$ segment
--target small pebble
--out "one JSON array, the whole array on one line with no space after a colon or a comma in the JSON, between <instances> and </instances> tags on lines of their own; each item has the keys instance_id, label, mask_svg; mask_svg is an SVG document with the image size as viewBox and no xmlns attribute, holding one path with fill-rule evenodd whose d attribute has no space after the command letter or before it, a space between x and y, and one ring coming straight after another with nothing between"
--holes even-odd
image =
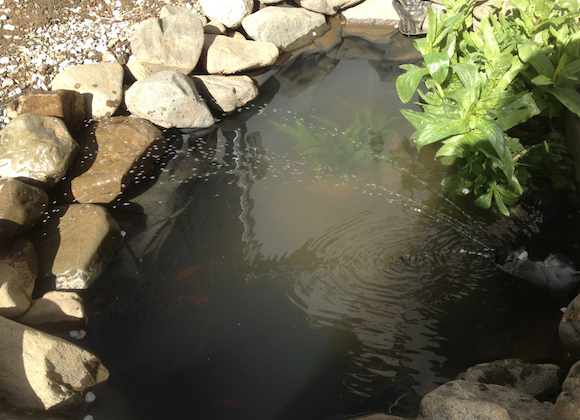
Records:
<instances>
[{"instance_id":1,"label":"small pebble","mask_svg":"<svg viewBox=\"0 0 580 420\"><path fill-rule=\"evenodd\" d=\"M85 400L89 403L91 403L95 401L96 399L96 395L93 393L89 391L85 396Z\"/></svg>"}]
</instances>

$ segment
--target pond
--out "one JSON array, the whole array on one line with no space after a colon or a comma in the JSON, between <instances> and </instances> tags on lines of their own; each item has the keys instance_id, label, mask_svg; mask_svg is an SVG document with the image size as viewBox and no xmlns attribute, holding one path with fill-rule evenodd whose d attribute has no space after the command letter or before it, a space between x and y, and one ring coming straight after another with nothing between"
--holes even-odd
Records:
<instances>
[{"instance_id":1,"label":"pond","mask_svg":"<svg viewBox=\"0 0 580 420\"><path fill-rule=\"evenodd\" d=\"M174 149L154 185L144 194L112 210L128 235L102 276L84 296L90 319L82 345L99 356L110 371L108 383L94 391L98 398L81 415L91 414L95 420L209 419L342 419L376 411L407 416L416 414L421 397L474 363L515 356L538 360L554 354L548 343L530 346L529 326L554 328L560 313L544 294L498 270L493 258L496 249L540 236L545 217L539 210L521 207L512 219L478 211L465 202L449 203L441 194L439 182L446 169L437 165L427 149L419 155L409 137L414 130L401 115L395 84L399 63L389 58L411 48L411 40L394 34L388 53L361 39L349 39L348 51L339 58L336 51L302 57L266 83L259 98L239 112L253 115L237 126L233 117L223 123L221 129L198 138L194 133L167 132Z\"/></svg>"}]
</instances>

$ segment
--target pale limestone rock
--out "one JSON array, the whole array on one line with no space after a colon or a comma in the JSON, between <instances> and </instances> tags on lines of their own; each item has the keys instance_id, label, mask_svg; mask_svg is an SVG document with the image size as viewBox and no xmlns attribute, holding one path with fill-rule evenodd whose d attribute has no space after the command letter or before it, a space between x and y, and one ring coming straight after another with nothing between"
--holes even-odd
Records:
<instances>
[{"instance_id":1,"label":"pale limestone rock","mask_svg":"<svg viewBox=\"0 0 580 420\"><path fill-rule=\"evenodd\" d=\"M252 13L253 5L254 5L253 0L198 0L206 16L213 20L217 20L229 28L234 28L238 27L244 18Z\"/></svg>"},{"instance_id":2,"label":"pale limestone rock","mask_svg":"<svg viewBox=\"0 0 580 420\"><path fill-rule=\"evenodd\" d=\"M184 128L206 128L212 126L214 122L213 117L206 105L200 97L192 79L178 72L170 71L162 71L136 82L127 90L125 100L128 109L132 114L146 119L162 127L169 128L173 127Z\"/></svg>"},{"instance_id":3,"label":"pale limestone rock","mask_svg":"<svg viewBox=\"0 0 580 420\"><path fill-rule=\"evenodd\" d=\"M192 13L178 13L176 14L168 14L161 18L150 18L143 22L131 40L131 49L137 60L145 67L155 72L171 70L186 74L190 73L196 65L200 56L204 40L203 25L200 19Z\"/></svg>"},{"instance_id":4,"label":"pale limestone rock","mask_svg":"<svg viewBox=\"0 0 580 420\"><path fill-rule=\"evenodd\" d=\"M391 1L373 0L365 0L365 1L355 6L342 11L341 13L347 25L352 24L377 25L394 24L400 20L400 18L393 6Z\"/></svg>"},{"instance_id":5,"label":"pale limestone rock","mask_svg":"<svg viewBox=\"0 0 580 420\"><path fill-rule=\"evenodd\" d=\"M66 206L61 206L52 210L47 221L37 228L33 240L38 251L39 275L38 281L49 282L48 286L60 290L87 289L99 275L106 265L122 239L121 230L118 224L103 207L93 204L73 204Z\"/></svg>"},{"instance_id":6,"label":"pale limestone rock","mask_svg":"<svg viewBox=\"0 0 580 420\"><path fill-rule=\"evenodd\" d=\"M231 112L257 97L258 90L251 78L247 76L200 76L193 77L195 83L198 90L206 99L210 105L223 112Z\"/></svg>"},{"instance_id":7,"label":"pale limestone rock","mask_svg":"<svg viewBox=\"0 0 580 420\"><path fill-rule=\"evenodd\" d=\"M207 24L207 20L206 16L202 14L198 14L195 9L189 9L185 7L179 6L166 5L162 7L160 11L159 18L162 19L166 17L171 15L184 14L192 14L198 18L204 26Z\"/></svg>"},{"instance_id":8,"label":"pale limestone rock","mask_svg":"<svg viewBox=\"0 0 580 420\"><path fill-rule=\"evenodd\" d=\"M567 376L562 385L562 391L559 395L555 403L554 407L547 420L577 420L580 412L580 362L576 362L571 368Z\"/></svg>"},{"instance_id":9,"label":"pale limestone rock","mask_svg":"<svg viewBox=\"0 0 580 420\"><path fill-rule=\"evenodd\" d=\"M19 238L12 245L0 249L0 316L9 317L14 317L22 314L29 308L37 274L38 269L36 255L33 244L27 239L23 238Z\"/></svg>"},{"instance_id":10,"label":"pale limestone rock","mask_svg":"<svg viewBox=\"0 0 580 420\"><path fill-rule=\"evenodd\" d=\"M20 234L42 218L42 216L47 209L48 201L48 196L43 190L15 179L5 178L0 180L0 244L6 239Z\"/></svg>"},{"instance_id":11,"label":"pale limestone rock","mask_svg":"<svg viewBox=\"0 0 580 420\"><path fill-rule=\"evenodd\" d=\"M204 46L206 61L206 68L209 74L233 74L250 70L266 67L275 63L279 55L279 50L272 42L259 42L236 39L220 35L216 36L206 35L206 40Z\"/></svg>"},{"instance_id":12,"label":"pale limestone rock","mask_svg":"<svg viewBox=\"0 0 580 420\"><path fill-rule=\"evenodd\" d=\"M543 401L546 397L554 394L560 390L560 368L554 364L531 364L520 359L505 359L486 363L482 363L469 368L462 379L468 381L499 385L518 390L534 396L538 400Z\"/></svg>"},{"instance_id":13,"label":"pale limestone rock","mask_svg":"<svg viewBox=\"0 0 580 420\"><path fill-rule=\"evenodd\" d=\"M204 34L222 35L226 34L227 28L221 22L215 21L209 21L204 27Z\"/></svg>"},{"instance_id":14,"label":"pale limestone rock","mask_svg":"<svg viewBox=\"0 0 580 420\"><path fill-rule=\"evenodd\" d=\"M80 203L108 203L114 201L118 196L150 176L149 172L152 168L164 155L167 146L165 138L159 129L147 120L133 117L114 117L91 124L78 140L82 148L68 175L73 197Z\"/></svg>"},{"instance_id":15,"label":"pale limestone rock","mask_svg":"<svg viewBox=\"0 0 580 420\"><path fill-rule=\"evenodd\" d=\"M41 298L33 300L28 310L20 316L14 319L15 321L38 329L45 332L54 333L60 333L84 328L86 325L86 316L82 299L76 292L51 291L44 294Z\"/></svg>"},{"instance_id":16,"label":"pale limestone rock","mask_svg":"<svg viewBox=\"0 0 580 420\"><path fill-rule=\"evenodd\" d=\"M141 80L153 74L153 71L144 67L141 63L138 62L134 55L131 55L128 60L126 66L129 71L133 77L137 80Z\"/></svg>"},{"instance_id":17,"label":"pale limestone rock","mask_svg":"<svg viewBox=\"0 0 580 420\"><path fill-rule=\"evenodd\" d=\"M60 118L30 114L22 114L8 124L0 136L0 177L15 178L27 178L49 187L61 180L78 150L78 145L70 135L64 122Z\"/></svg>"},{"instance_id":18,"label":"pale limestone rock","mask_svg":"<svg viewBox=\"0 0 580 420\"><path fill-rule=\"evenodd\" d=\"M313 40L325 33L330 27L324 15L300 8L276 6L270 6L248 16L242 21L242 25L249 37L257 41L274 43L280 50L286 52L294 50L313 42Z\"/></svg>"},{"instance_id":19,"label":"pale limestone rock","mask_svg":"<svg viewBox=\"0 0 580 420\"><path fill-rule=\"evenodd\" d=\"M530 395L517 390L497 385L472 382L460 380L456 380L447 383L430 392L422 399L417 420L471 420L486 419L509 420L546 420L554 404L547 402L539 402Z\"/></svg>"},{"instance_id":20,"label":"pale limestone rock","mask_svg":"<svg viewBox=\"0 0 580 420\"><path fill-rule=\"evenodd\" d=\"M52 90L63 89L74 90L84 95L86 108L87 118L99 119L105 117L109 117L113 115L122 101L123 89L122 91L123 73L123 67L118 63L108 63L86 64L70 67L57 74L52 83Z\"/></svg>"},{"instance_id":21,"label":"pale limestone rock","mask_svg":"<svg viewBox=\"0 0 580 420\"><path fill-rule=\"evenodd\" d=\"M84 396L88 390L107 379L109 373L96 356L64 340L0 317L0 392L9 405L22 410L47 410L53 408L70 411L80 408L85 404Z\"/></svg>"},{"instance_id":22,"label":"pale limestone rock","mask_svg":"<svg viewBox=\"0 0 580 420\"><path fill-rule=\"evenodd\" d=\"M34 114L57 117L63 120L70 133L79 133L84 127L84 121L86 114L85 101L81 93L72 90L58 89L53 91L33 90L13 100L7 107L8 115L13 119L22 114Z\"/></svg>"},{"instance_id":23,"label":"pale limestone rock","mask_svg":"<svg viewBox=\"0 0 580 420\"><path fill-rule=\"evenodd\" d=\"M335 15L339 11L345 8L347 8L362 2L363 0L295 0L297 4L304 8L315 12L320 13L331 16Z\"/></svg>"}]
</instances>

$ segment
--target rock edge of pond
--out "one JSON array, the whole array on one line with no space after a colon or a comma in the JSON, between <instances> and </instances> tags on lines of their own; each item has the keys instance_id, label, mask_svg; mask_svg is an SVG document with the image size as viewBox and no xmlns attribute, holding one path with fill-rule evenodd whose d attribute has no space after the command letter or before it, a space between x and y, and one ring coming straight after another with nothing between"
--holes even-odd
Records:
<instances>
[{"instance_id":1,"label":"rock edge of pond","mask_svg":"<svg viewBox=\"0 0 580 420\"><path fill-rule=\"evenodd\" d=\"M177 6L163 7L159 17L143 21L130 43L133 54L125 64L110 54L103 54L103 63L79 65L67 69L55 76L51 91L31 91L8 104L8 115L12 120L1 133L0 148L0 372L1 415L8 420L73 418L63 413L77 410L94 400L93 388L110 376L98 357L53 334L67 334L82 340L87 317L78 290L86 289L97 279L126 233L110 211L113 206L137 195L140 187L150 177L171 146L166 135L170 129L202 138L213 131L237 126L259 111L248 106L272 76L290 66L297 58L331 50L349 32L373 41L396 33L397 12L374 0L360 2L328 0L321 2L298 1L301 7L286 4L269 6L263 0L257 8L251 0L199 1L207 17ZM517 358L480 364L423 397L416 419L576 419L580 404L580 361L568 369L551 364L531 364ZM567 307L559 327L560 338L573 363L580 359L580 294ZM580 137L580 121L569 117L567 131L572 150ZM360 417L369 420L401 419L386 412ZM419 57L400 57L401 62Z\"/></svg>"}]
</instances>

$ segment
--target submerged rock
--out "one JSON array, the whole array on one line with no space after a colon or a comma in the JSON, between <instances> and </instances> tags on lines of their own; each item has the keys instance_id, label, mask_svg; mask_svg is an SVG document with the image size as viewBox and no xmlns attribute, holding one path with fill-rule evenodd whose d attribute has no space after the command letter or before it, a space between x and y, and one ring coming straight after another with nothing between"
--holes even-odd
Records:
<instances>
[{"instance_id":1,"label":"submerged rock","mask_svg":"<svg viewBox=\"0 0 580 420\"><path fill-rule=\"evenodd\" d=\"M558 329L558 334L561 342L564 347L569 353L572 359L576 361L580 359L580 295L578 295L570 302L560 322Z\"/></svg>"},{"instance_id":2,"label":"submerged rock","mask_svg":"<svg viewBox=\"0 0 580 420\"><path fill-rule=\"evenodd\" d=\"M131 40L131 49L138 62L148 69L155 72L170 70L186 74L190 73L195 67L199 59L202 49L204 39L203 24L199 18L185 9L186 13L175 13L165 12L162 18L153 18L143 21Z\"/></svg>"},{"instance_id":3,"label":"submerged rock","mask_svg":"<svg viewBox=\"0 0 580 420\"><path fill-rule=\"evenodd\" d=\"M114 117L89 125L79 140L82 148L69 173L71 191L75 199L82 203L108 203L113 201L128 189L147 178L153 166L162 158L167 146L165 138L159 129L146 120L133 117Z\"/></svg>"},{"instance_id":4,"label":"submerged rock","mask_svg":"<svg viewBox=\"0 0 580 420\"><path fill-rule=\"evenodd\" d=\"M50 214L45 223L37 229L34 241L38 253L39 269L39 281L47 282L49 289L67 290L74 289L87 289L99 275L106 265L122 239L121 230L118 224L103 207L92 204L74 204L55 208Z\"/></svg>"},{"instance_id":5,"label":"submerged rock","mask_svg":"<svg viewBox=\"0 0 580 420\"><path fill-rule=\"evenodd\" d=\"M5 247L0 249L0 316L9 317L15 317L24 313L30 306L34 287L38 269L37 258L33 244L27 239L19 238L11 246Z\"/></svg>"},{"instance_id":6,"label":"submerged rock","mask_svg":"<svg viewBox=\"0 0 580 420\"><path fill-rule=\"evenodd\" d=\"M268 42L272 42L281 50L286 52L294 50L310 43L315 39L327 31L330 27L323 14L312 12L306 9L277 6L271 6L260 10L247 17L243 20L242 25L247 34L253 39L257 41Z\"/></svg>"},{"instance_id":7,"label":"submerged rock","mask_svg":"<svg viewBox=\"0 0 580 420\"><path fill-rule=\"evenodd\" d=\"M8 124L2 133L0 139L0 177L15 178L27 178L47 187L51 187L61 180L78 150L78 145L70 135L66 126L60 118L31 114L25 114L19 116Z\"/></svg>"},{"instance_id":8,"label":"submerged rock","mask_svg":"<svg viewBox=\"0 0 580 420\"><path fill-rule=\"evenodd\" d=\"M169 128L175 127L182 128L200 129L210 127L214 122L213 117L206 105L200 97L192 79L178 72L172 71L161 71L136 82L127 90L125 99L127 107L132 114L146 119L162 127Z\"/></svg>"},{"instance_id":9,"label":"submerged rock","mask_svg":"<svg viewBox=\"0 0 580 420\"><path fill-rule=\"evenodd\" d=\"M497 385L458 380L446 383L426 395L421 402L417 420L470 420L489 419L522 420L545 420L554 404L547 402L539 402L530 395L517 390Z\"/></svg>"},{"instance_id":10,"label":"submerged rock","mask_svg":"<svg viewBox=\"0 0 580 420\"><path fill-rule=\"evenodd\" d=\"M18 235L40 220L47 208L48 202L48 197L44 190L24 183L15 179L5 178L7 179L0 179L0 244L10 238Z\"/></svg>"},{"instance_id":11,"label":"submerged rock","mask_svg":"<svg viewBox=\"0 0 580 420\"><path fill-rule=\"evenodd\" d=\"M70 411L80 408L85 404L85 392L107 379L109 373L96 356L64 340L0 317L0 391L5 399L11 406L23 410L43 410L54 409Z\"/></svg>"},{"instance_id":12,"label":"submerged rock","mask_svg":"<svg viewBox=\"0 0 580 420\"><path fill-rule=\"evenodd\" d=\"M70 67L57 74L52 83L52 90L63 89L75 90L84 95L87 118L99 119L112 116L119 106L122 100L123 94L122 86L124 73L121 65L117 63L103 62L104 63L86 64Z\"/></svg>"}]
</instances>

